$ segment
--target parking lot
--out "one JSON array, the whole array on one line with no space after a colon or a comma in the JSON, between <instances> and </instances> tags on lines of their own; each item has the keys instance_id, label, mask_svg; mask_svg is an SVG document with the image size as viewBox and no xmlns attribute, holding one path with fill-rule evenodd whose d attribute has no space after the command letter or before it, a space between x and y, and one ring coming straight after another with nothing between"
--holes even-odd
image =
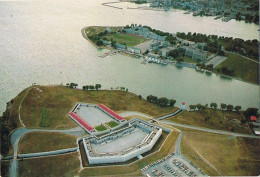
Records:
<instances>
[{"instance_id":1,"label":"parking lot","mask_svg":"<svg viewBox=\"0 0 260 177\"><path fill-rule=\"evenodd\" d=\"M173 153L157 161L150 164L142 169L141 169L143 174L147 176L161 177L164 176L174 176L178 177L185 176L190 177L203 176L207 176L204 172L199 169L196 165L189 161L181 155L176 155Z\"/></svg>"}]
</instances>

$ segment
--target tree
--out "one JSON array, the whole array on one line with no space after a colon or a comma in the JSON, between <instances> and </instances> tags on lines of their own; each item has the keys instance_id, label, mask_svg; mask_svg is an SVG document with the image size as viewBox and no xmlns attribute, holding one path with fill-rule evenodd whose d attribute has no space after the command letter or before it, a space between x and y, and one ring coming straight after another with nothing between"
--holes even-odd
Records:
<instances>
[{"instance_id":1,"label":"tree","mask_svg":"<svg viewBox=\"0 0 260 177\"><path fill-rule=\"evenodd\" d=\"M81 87L83 88L84 91L86 86Z\"/></svg>"},{"instance_id":2,"label":"tree","mask_svg":"<svg viewBox=\"0 0 260 177\"><path fill-rule=\"evenodd\" d=\"M202 109L202 105L201 104L197 104L196 106L199 111Z\"/></svg>"},{"instance_id":3,"label":"tree","mask_svg":"<svg viewBox=\"0 0 260 177\"><path fill-rule=\"evenodd\" d=\"M227 110L232 111L234 108L234 106L230 104L228 105L227 106Z\"/></svg>"},{"instance_id":4,"label":"tree","mask_svg":"<svg viewBox=\"0 0 260 177\"><path fill-rule=\"evenodd\" d=\"M101 84L96 84L95 87L96 90L101 89Z\"/></svg>"},{"instance_id":5,"label":"tree","mask_svg":"<svg viewBox=\"0 0 260 177\"><path fill-rule=\"evenodd\" d=\"M227 108L227 105L223 103L221 103L221 109L224 110Z\"/></svg>"},{"instance_id":6,"label":"tree","mask_svg":"<svg viewBox=\"0 0 260 177\"><path fill-rule=\"evenodd\" d=\"M196 109L196 105L189 105L190 110L195 110Z\"/></svg>"},{"instance_id":7,"label":"tree","mask_svg":"<svg viewBox=\"0 0 260 177\"><path fill-rule=\"evenodd\" d=\"M96 40L96 45L99 46L103 45L103 41L102 40L98 40L97 42Z\"/></svg>"},{"instance_id":8,"label":"tree","mask_svg":"<svg viewBox=\"0 0 260 177\"><path fill-rule=\"evenodd\" d=\"M213 108L216 109L217 108L217 104L215 103L211 103L210 106L213 110Z\"/></svg>"},{"instance_id":9,"label":"tree","mask_svg":"<svg viewBox=\"0 0 260 177\"><path fill-rule=\"evenodd\" d=\"M174 106L176 102L176 100L172 99L169 100L170 106L174 107Z\"/></svg>"},{"instance_id":10,"label":"tree","mask_svg":"<svg viewBox=\"0 0 260 177\"><path fill-rule=\"evenodd\" d=\"M96 88L92 85L88 85L90 86L88 87L90 90L94 90Z\"/></svg>"},{"instance_id":11,"label":"tree","mask_svg":"<svg viewBox=\"0 0 260 177\"><path fill-rule=\"evenodd\" d=\"M234 108L236 112L239 112L241 110L241 106L235 106Z\"/></svg>"},{"instance_id":12,"label":"tree","mask_svg":"<svg viewBox=\"0 0 260 177\"><path fill-rule=\"evenodd\" d=\"M140 95L137 96L139 97L137 98L142 99L142 96Z\"/></svg>"},{"instance_id":13,"label":"tree","mask_svg":"<svg viewBox=\"0 0 260 177\"><path fill-rule=\"evenodd\" d=\"M167 98L163 97L161 98L159 98L157 102L159 105L159 106L163 107L168 106L169 100Z\"/></svg>"},{"instance_id":14,"label":"tree","mask_svg":"<svg viewBox=\"0 0 260 177\"><path fill-rule=\"evenodd\" d=\"M245 117L249 118L251 116L257 116L258 109L256 108L248 108L244 113Z\"/></svg>"}]
</instances>

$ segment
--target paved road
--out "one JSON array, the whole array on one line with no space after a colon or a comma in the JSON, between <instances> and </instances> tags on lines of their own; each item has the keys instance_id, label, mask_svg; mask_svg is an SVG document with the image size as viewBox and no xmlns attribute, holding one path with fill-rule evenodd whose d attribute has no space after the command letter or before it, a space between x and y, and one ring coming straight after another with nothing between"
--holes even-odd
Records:
<instances>
[{"instance_id":1,"label":"paved road","mask_svg":"<svg viewBox=\"0 0 260 177\"><path fill-rule=\"evenodd\" d=\"M170 121L159 121L162 123L166 124L180 127L185 128L196 130L207 132L218 134L233 136L237 137L252 138L256 138L260 139L260 137L259 136L244 134L237 133L231 132L220 130L218 130L206 128L194 126L183 124L177 123Z\"/></svg>"},{"instance_id":2,"label":"paved road","mask_svg":"<svg viewBox=\"0 0 260 177\"><path fill-rule=\"evenodd\" d=\"M36 153L20 154L19 153L18 158L26 158L41 157L54 155L58 155L68 153L75 152L79 150L79 148L77 147L73 148L71 148L58 150L54 151L42 152Z\"/></svg>"},{"instance_id":3,"label":"paved road","mask_svg":"<svg viewBox=\"0 0 260 177\"><path fill-rule=\"evenodd\" d=\"M240 54L231 52L224 50L226 53L234 54L245 58L246 59L256 63L259 64L259 62L250 58L247 57Z\"/></svg>"},{"instance_id":4,"label":"paved road","mask_svg":"<svg viewBox=\"0 0 260 177\"><path fill-rule=\"evenodd\" d=\"M52 130L40 129L36 129L20 128L15 130L11 135L11 143L14 150L13 160L12 161L9 171L10 177L15 177L17 176L18 162L17 164L18 146L19 142L21 138L21 137L30 132L54 132L63 133L71 135L75 135L80 136L86 134L86 132L82 129L79 127L75 127L77 128L74 128L66 130Z\"/></svg>"},{"instance_id":5,"label":"paved road","mask_svg":"<svg viewBox=\"0 0 260 177\"><path fill-rule=\"evenodd\" d=\"M231 132L220 130L218 130L206 128L194 126L183 124L177 123L170 121L165 121L167 120L162 121L158 119L165 119L169 117L175 116L181 113L183 111L179 112L178 111L180 110L177 110L177 111L168 115L163 116L155 119L142 113L134 112L126 112L127 114L127 116L139 115L156 121L160 123L168 124L169 125L181 127L189 129L197 130L207 132L218 134L233 136L237 137L252 138L256 138L260 139L260 137L258 136L246 134L243 134ZM124 113L119 114L122 115L124 115Z\"/></svg>"}]
</instances>

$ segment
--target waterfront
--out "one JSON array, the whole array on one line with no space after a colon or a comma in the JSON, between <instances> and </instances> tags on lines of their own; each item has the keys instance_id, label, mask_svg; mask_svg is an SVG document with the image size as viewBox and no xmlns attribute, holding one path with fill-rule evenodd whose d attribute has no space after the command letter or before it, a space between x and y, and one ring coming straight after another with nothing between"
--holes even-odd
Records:
<instances>
[{"instance_id":1,"label":"waterfront","mask_svg":"<svg viewBox=\"0 0 260 177\"><path fill-rule=\"evenodd\" d=\"M116 55L102 59L98 57L105 51L98 50L82 37L81 29L86 26L98 25L103 26L122 26L133 23L148 25L160 30L172 32L198 32L202 33L238 37L245 39L253 39L258 37L257 25L233 21L226 23L219 20L213 20L213 17L194 17L190 15L184 15L183 11L163 12L165 11L119 10L100 5L105 1L84 0L76 1L66 0L48 1L0 1L0 35L0 112L4 111L6 102L10 100L25 88L34 83L46 85L75 82L81 85L100 83L105 88L124 86L131 91L144 97L150 94L176 99L179 103L184 100L189 104L218 102L217 103L237 104L245 108L250 107L258 107L259 99L259 87L254 85L235 80L223 79L213 74L210 76L200 73L188 68L178 68L173 65L164 66L152 64L142 65L140 60L120 55Z\"/></svg>"}]
</instances>

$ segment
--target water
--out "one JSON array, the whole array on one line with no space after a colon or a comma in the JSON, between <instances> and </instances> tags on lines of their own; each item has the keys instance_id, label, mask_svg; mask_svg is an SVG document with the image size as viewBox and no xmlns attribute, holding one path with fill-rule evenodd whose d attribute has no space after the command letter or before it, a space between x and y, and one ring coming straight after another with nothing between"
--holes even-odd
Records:
<instances>
[{"instance_id":1,"label":"water","mask_svg":"<svg viewBox=\"0 0 260 177\"><path fill-rule=\"evenodd\" d=\"M84 26L104 25L119 26L134 23L148 25L160 30L172 32L196 32L251 39L258 38L257 25L234 21L227 23L208 17L194 17L190 15L184 15L182 11L175 11L171 12L157 11L117 9L102 6L103 0L47 0L45 1L0 1L0 90L0 112L5 111L5 103L14 97L21 91L33 83L45 85L75 82L80 85L100 83L105 88L120 86L125 86L131 91L144 97L150 94L176 99L179 103L185 100L188 104L220 102L240 105L244 108L251 107L258 107L259 90L258 86L234 80L222 79L215 75L208 76L188 68L177 68L172 65L164 66L152 64L142 65L140 60L120 55L117 55L102 59L98 57L103 51L98 50L82 37L81 30Z\"/></svg>"}]
</instances>

